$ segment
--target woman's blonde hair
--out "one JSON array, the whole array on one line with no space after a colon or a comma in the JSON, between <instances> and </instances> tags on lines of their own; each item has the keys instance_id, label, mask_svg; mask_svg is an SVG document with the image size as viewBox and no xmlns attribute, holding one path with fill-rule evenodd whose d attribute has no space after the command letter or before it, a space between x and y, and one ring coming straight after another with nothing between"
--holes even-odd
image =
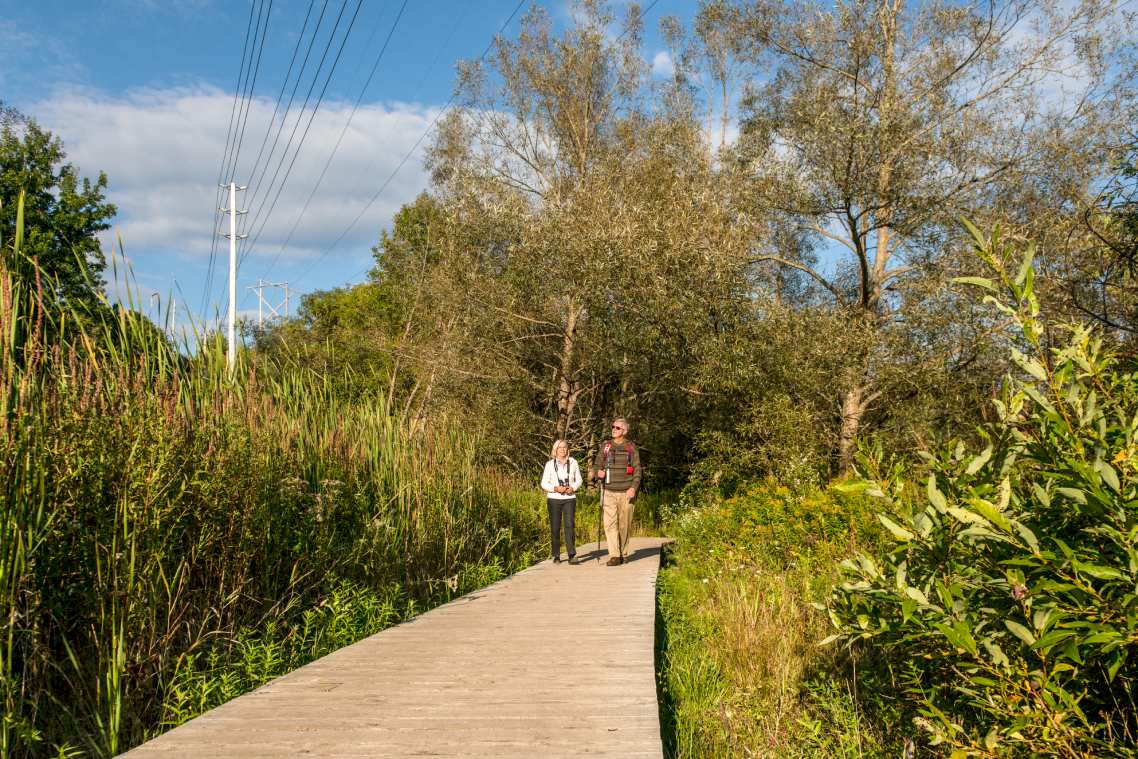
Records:
<instances>
[{"instance_id":1,"label":"woman's blonde hair","mask_svg":"<svg viewBox=\"0 0 1138 759\"><path fill-rule=\"evenodd\" d=\"M568 444L567 440L561 439L557 439L553 444L550 452L550 456L553 460L557 458L557 449L563 444L566 446L568 455Z\"/></svg>"}]
</instances>

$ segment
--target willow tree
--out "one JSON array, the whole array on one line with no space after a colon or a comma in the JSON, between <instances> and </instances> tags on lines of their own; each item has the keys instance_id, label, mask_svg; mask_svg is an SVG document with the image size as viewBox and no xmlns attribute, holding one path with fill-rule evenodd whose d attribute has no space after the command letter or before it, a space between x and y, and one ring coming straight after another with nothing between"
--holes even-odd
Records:
<instances>
[{"instance_id":1,"label":"willow tree","mask_svg":"<svg viewBox=\"0 0 1138 759\"><path fill-rule=\"evenodd\" d=\"M764 208L788 215L851 263L834 274L778 251L758 251L754 259L805 272L843 311L851 331L886 330L903 316L905 282L942 247L959 215L968 215L1018 183L1036 181L1045 171L1038 146L1045 141L1062 140L1075 152L1092 150L1095 120L1110 116L1108 94L1121 95L1116 77L1129 73L1116 45L1125 44L1125 20L1114 2L1040 3L1021 0L958 3L846 0L833 5L807 1L760 0L743 6L736 38L740 51L755 65L756 79L746 100L740 156ZM880 395L871 349L856 358L840 392L839 467L849 468L863 416Z\"/></svg>"},{"instance_id":2,"label":"willow tree","mask_svg":"<svg viewBox=\"0 0 1138 759\"><path fill-rule=\"evenodd\" d=\"M685 356L684 335L711 322L691 300L698 295L705 305L717 287L727 287L730 252L743 253L741 223L732 224L714 188L711 153L691 112L653 112L647 102L646 67L640 51L638 9L631 8L618 35L609 33L615 19L601 3L580 3L569 28L557 35L548 16L536 6L523 20L516 40L498 40L485 65L464 67L459 88L465 106L444 124L430 154L433 190L448 218L439 241L443 258L426 273L445 312L457 320L450 344L469 354L488 387L499 393L499 414L509 393L524 393L509 409L537 442L551 434L584 443L597 431L596 419L614 411L631 413L665 394Z\"/></svg>"}]
</instances>

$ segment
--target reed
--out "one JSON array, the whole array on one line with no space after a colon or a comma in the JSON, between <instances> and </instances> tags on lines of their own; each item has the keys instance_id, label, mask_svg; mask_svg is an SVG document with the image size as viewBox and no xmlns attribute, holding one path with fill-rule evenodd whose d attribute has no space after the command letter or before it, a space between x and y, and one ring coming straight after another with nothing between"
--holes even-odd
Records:
<instances>
[{"instance_id":1,"label":"reed","mask_svg":"<svg viewBox=\"0 0 1138 759\"><path fill-rule=\"evenodd\" d=\"M319 376L245 354L230 374L219 341L203 334L193 355L178 349L128 303L78 314L54 297L51 283L21 253L20 233L4 243L0 272L0 481L4 490L0 513L0 757L56 754L114 755L163 729L327 651L529 562L543 534L539 499L479 466L477 441L444 418L413 431L377 399L347 401Z\"/></svg>"}]
</instances>

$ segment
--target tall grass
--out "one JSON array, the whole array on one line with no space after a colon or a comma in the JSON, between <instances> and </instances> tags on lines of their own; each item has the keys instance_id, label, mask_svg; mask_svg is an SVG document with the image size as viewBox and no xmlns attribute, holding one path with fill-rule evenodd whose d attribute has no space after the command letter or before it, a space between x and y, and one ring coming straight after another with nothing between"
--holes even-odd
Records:
<instances>
[{"instance_id":1,"label":"tall grass","mask_svg":"<svg viewBox=\"0 0 1138 759\"><path fill-rule=\"evenodd\" d=\"M0 513L0 757L61 753L111 756L179 721L343 643L528 562L543 535L539 498L519 496L509 481L479 469L476 441L441 418L414 433L381 403L343 401L318 376L244 357L230 375L218 343L208 340L191 359L171 347L159 331L128 307L76 314L52 295L51 283L21 254L19 238L6 242L0 269L0 480L4 489ZM272 654L255 672L247 664L259 652Z\"/></svg>"},{"instance_id":2,"label":"tall grass","mask_svg":"<svg viewBox=\"0 0 1138 759\"><path fill-rule=\"evenodd\" d=\"M853 546L875 545L878 539L867 500L809 487L797 492L763 481L724 503L714 500L669 519L668 530L675 539L658 582L657 661L665 755L669 757L811 757L816 759L895 756L901 754L866 716L862 702L873 694L857 693L851 662L817 645L830 631L825 616L811 605L825 599L838 575L837 562Z\"/></svg>"}]
</instances>

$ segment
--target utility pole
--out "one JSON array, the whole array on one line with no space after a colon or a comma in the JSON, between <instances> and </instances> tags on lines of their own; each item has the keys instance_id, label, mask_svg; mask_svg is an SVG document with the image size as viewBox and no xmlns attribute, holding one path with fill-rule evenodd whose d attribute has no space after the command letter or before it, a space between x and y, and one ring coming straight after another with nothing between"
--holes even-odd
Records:
<instances>
[{"instance_id":1,"label":"utility pole","mask_svg":"<svg viewBox=\"0 0 1138 759\"><path fill-rule=\"evenodd\" d=\"M229 192L229 208L218 209L224 212L228 212L230 217L230 232L226 236L229 240L229 294L228 317L227 364L231 373L235 366L236 352L236 333L235 329L236 315L236 279L237 257L237 239L245 239L248 235L238 235L236 221L238 215L245 214L247 210L237 210L236 194L238 190L246 190L245 186L238 187L234 182L230 182L228 186Z\"/></svg>"},{"instance_id":2,"label":"utility pole","mask_svg":"<svg viewBox=\"0 0 1138 759\"><path fill-rule=\"evenodd\" d=\"M279 318L285 318L289 317L289 282L275 282L265 281L259 278L257 285L246 288L256 293L258 300L258 328L262 327L265 320L265 311L268 310L270 319L274 317ZM283 289L283 301L279 300L274 301L265 297L264 290L278 288Z\"/></svg>"}]
</instances>

